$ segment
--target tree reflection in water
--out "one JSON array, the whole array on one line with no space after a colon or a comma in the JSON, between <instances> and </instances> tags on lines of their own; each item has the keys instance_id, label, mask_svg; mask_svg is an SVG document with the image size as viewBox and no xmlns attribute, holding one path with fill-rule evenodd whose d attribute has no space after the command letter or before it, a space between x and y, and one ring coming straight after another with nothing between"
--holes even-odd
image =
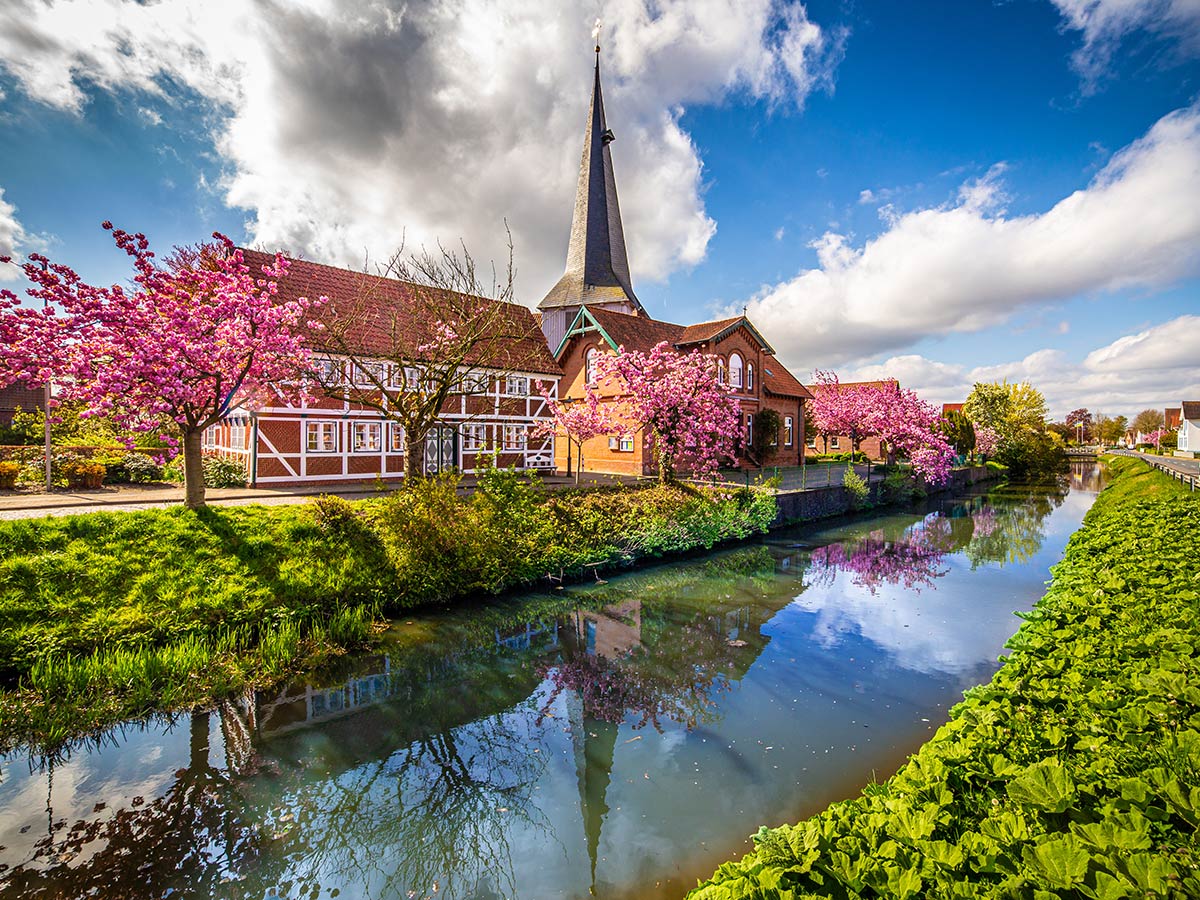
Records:
<instances>
[{"instance_id":1,"label":"tree reflection in water","mask_svg":"<svg viewBox=\"0 0 1200 900\"><path fill-rule=\"evenodd\" d=\"M806 580L809 585L831 586L841 572L852 576L853 583L875 594L881 586L890 585L918 592L949 572L946 556L961 551L974 568L987 563L1002 564L1028 561L1041 548L1044 538L1044 521L1054 509L1061 505L1066 495L1065 485L1057 484L1048 491L1047 486L1004 488L1005 501L998 506L982 497L955 504L947 510L932 512L904 528L882 528L811 550Z\"/></svg>"}]
</instances>

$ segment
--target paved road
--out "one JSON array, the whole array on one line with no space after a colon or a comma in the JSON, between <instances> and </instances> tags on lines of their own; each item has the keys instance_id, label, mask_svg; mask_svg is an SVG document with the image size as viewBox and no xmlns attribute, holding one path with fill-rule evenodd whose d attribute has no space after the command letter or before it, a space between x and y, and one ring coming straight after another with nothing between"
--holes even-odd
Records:
<instances>
[{"instance_id":1,"label":"paved road","mask_svg":"<svg viewBox=\"0 0 1200 900\"><path fill-rule=\"evenodd\" d=\"M1200 459L1190 459L1174 457L1161 457L1134 451L1117 451L1120 455L1135 456L1153 464L1164 466L1178 472L1191 475L1200 475Z\"/></svg>"}]
</instances>

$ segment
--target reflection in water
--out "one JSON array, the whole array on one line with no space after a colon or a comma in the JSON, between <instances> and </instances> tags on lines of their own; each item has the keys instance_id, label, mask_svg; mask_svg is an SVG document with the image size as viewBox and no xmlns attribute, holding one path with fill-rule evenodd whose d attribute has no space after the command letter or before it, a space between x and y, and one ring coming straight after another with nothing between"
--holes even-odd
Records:
<instances>
[{"instance_id":1,"label":"reflection in water","mask_svg":"<svg viewBox=\"0 0 1200 900\"><path fill-rule=\"evenodd\" d=\"M486 898L680 895L763 822L798 817L894 769L966 686L986 677L1016 623L1011 611L1028 608L1091 497L1081 472L1071 488L1010 489L918 515L902 514L773 537L769 543L614 579L606 586L421 616L397 625L387 646L319 682L301 682L189 716L161 718L110 736L111 745L50 764L7 758L0 786L0 884L6 897L315 897Z\"/></svg>"}]
</instances>

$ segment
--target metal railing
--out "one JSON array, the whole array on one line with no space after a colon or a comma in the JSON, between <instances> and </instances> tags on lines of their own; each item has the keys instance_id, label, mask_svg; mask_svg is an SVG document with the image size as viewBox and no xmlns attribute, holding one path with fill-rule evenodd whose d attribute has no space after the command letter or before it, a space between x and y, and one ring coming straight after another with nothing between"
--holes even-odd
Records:
<instances>
[{"instance_id":1,"label":"metal railing","mask_svg":"<svg viewBox=\"0 0 1200 900\"><path fill-rule=\"evenodd\" d=\"M1180 466L1176 461L1147 455L1127 450L1115 450L1110 451L1113 455L1126 456L1141 459L1149 465L1188 486L1192 492L1200 489L1200 472L1190 472Z\"/></svg>"}]
</instances>

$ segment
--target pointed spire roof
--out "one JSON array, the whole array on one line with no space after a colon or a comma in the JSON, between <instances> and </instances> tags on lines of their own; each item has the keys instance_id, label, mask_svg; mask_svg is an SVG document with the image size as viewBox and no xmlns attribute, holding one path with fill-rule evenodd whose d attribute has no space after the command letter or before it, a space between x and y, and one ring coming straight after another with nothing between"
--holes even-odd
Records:
<instances>
[{"instance_id":1,"label":"pointed spire roof","mask_svg":"<svg viewBox=\"0 0 1200 900\"><path fill-rule=\"evenodd\" d=\"M599 46L597 42L593 95L586 128L565 272L561 279L539 304L540 310L591 303L627 303L633 311L644 311L633 292L609 144L615 139L605 120L599 66Z\"/></svg>"}]
</instances>

